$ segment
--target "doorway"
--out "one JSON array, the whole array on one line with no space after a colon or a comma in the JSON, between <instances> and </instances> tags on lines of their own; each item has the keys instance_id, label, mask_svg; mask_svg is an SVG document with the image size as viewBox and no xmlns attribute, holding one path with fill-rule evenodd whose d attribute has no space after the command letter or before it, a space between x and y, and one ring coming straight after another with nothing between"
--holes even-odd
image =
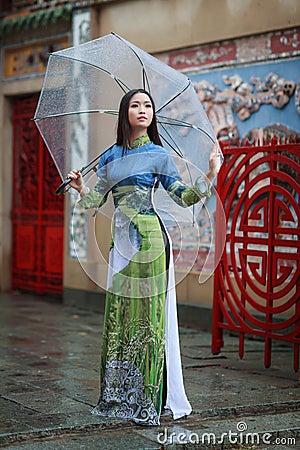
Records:
<instances>
[{"instance_id":1,"label":"doorway","mask_svg":"<svg viewBox=\"0 0 300 450\"><path fill-rule=\"evenodd\" d=\"M16 99L13 105L13 178L12 209L12 289L30 292L38 294L55 294L61 297L63 290L63 261L64 239L64 201L63 196L55 196L55 189L62 182L52 159L32 119L35 111L38 99L36 94L29 97Z\"/></svg>"}]
</instances>

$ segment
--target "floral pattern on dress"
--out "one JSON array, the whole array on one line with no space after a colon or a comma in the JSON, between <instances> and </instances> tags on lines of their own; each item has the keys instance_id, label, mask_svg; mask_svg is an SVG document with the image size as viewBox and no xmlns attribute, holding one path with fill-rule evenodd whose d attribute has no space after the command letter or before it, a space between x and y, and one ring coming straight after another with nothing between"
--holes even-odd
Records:
<instances>
[{"instance_id":1,"label":"floral pattern on dress","mask_svg":"<svg viewBox=\"0 0 300 450\"><path fill-rule=\"evenodd\" d=\"M159 416L150 398L145 393L144 382L144 378L141 373L135 365L128 361L123 361L107 360L105 375L102 383L101 398L97 406L91 412L96 415L121 418L124 419L130 419L139 424L146 425L159 425Z\"/></svg>"}]
</instances>

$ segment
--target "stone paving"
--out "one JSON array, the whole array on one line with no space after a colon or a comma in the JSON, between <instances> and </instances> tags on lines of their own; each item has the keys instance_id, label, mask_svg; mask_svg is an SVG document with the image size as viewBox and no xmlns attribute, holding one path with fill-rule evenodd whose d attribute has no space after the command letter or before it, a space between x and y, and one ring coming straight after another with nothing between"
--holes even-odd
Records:
<instances>
[{"instance_id":1,"label":"stone paving","mask_svg":"<svg viewBox=\"0 0 300 450\"><path fill-rule=\"evenodd\" d=\"M300 448L300 396L299 373L293 372L293 348L288 343L274 342L271 368L265 369L263 365L264 342L252 339L246 340L246 350L244 359L240 360L238 354L238 338L226 334L224 350L218 355L211 355L211 336L208 332L187 328L180 328L182 358L186 390L193 407L193 413L189 417L174 421L167 415L163 415L160 427L142 427L120 420L105 419L89 414L90 409L98 401L100 345L103 316L92 311L64 305L49 299L28 295L0 294L1 305L0 350L1 354L0 379L0 447L19 449L67 449L135 450L174 449L242 449L279 450Z\"/></svg>"}]
</instances>

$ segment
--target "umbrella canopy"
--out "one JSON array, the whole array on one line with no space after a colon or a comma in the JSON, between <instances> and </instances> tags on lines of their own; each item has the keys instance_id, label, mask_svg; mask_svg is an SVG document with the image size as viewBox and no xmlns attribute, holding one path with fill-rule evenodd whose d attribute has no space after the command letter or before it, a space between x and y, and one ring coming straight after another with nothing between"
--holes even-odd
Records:
<instances>
[{"instance_id":1,"label":"umbrella canopy","mask_svg":"<svg viewBox=\"0 0 300 450\"><path fill-rule=\"evenodd\" d=\"M113 33L81 45L56 52L50 55L43 87L35 114L34 119L63 180L70 169L74 168L70 156L72 146L76 146L74 139L74 126L80 127L82 121L88 121L87 145L92 159L115 142L116 130L115 126L120 100L129 89L144 88L151 94L155 102L159 131L163 144L171 153L176 154L204 172L207 171L209 154L215 139L214 132L200 103L191 82L186 76L163 63L119 36ZM190 174L185 164L178 168L186 182L192 183L194 178L192 166Z\"/></svg>"},{"instance_id":2,"label":"umbrella canopy","mask_svg":"<svg viewBox=\"0 0 300 450\"><path fill-rule=\"evenodd\" d=\"M175 70L116 34L112 33L95 40L51 54L49 60L42 90L34 118L36 124L63 180L71 169L80 168L79 164L83 163L81 170L84 175L88 173L91 167L95 166L101 153L115 143L117 118L120 101L124 94L132 89L142 88L148 91L154 99L158 124L158 129L163 145L173 156L182 179L189 185L193 184L196 178L208 170L210 153L216 138L211 125L197 96L191 81L183 74ZM163 221L169 226L180 223L192 224L200 211L202 204L188 208L180 208L161 188L156 191L154 198L155 205ZM208 203L210 211L208 213L209 219L214 216L215 202L211 198ZM104 207L102 214L111 215L112 211ZM81 153L83 148L87 150L84 157ZM210 245L215 240L213 235ZM209 228L215 228L212 223ZM199 231L195 230L197 238Z\"/></svg>"},{"instance_id":3,"label":"umbrella canopy","mask_svg":"<svg viewBox=\"0 0 300 450\"><path fill-rule=\"evenodd\" d=\"M77 164L83 162L81 170L84 176L96 162L99 156L108 147L114 144L116 137L116 124L120 101L124 94L132 89L139 88L146 89L154 99L158 124L158 129L163 145L173 156L182 179L189 185L193 184L196 178L207 171L209 163L209 155L216 139L214 132L190 80L183 74L175 70L116 34L112 33L102 37L77 46L58 51L50 55L43 86L34 118L36 124L63 180L71 169L78 168ZM161 210L164 221L173 220L188 222L193 222L202 205L190 208L188 212L176 205L162 189L158 189L155 195L157 208ZM88 157L81 158L82 148L88 148Z\"/></svg>"}]
</instances>

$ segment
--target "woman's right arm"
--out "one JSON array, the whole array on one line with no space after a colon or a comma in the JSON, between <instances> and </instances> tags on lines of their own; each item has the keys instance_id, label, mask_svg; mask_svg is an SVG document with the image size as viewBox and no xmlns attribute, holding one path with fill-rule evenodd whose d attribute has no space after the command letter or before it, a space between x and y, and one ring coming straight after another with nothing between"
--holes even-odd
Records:
<instances>
[{"instance_id":1,"label":"woman's right arm","mask_svg":"<svg viewBox=\"0 0 300 450\"><path fill-rule=\"evenodd\" d=\"M106 188L106 184L102 182L100 178L98 180L93 190L84 184L82 174L77 170L73 170L68 173L67 177L72 180L69 184L69 186L76 190L80 194L81 198L79 201L79 204L86 209L93 208L97 209L103 205L107 199L108 192Z\"/></svg>"},{"instance_id":2,"label":"woman's right arm","mask_svg":"<svg viewBox=\"0 0 300 450\"><path fill-rule=\"evenodd\" d=\"M70 171L66 177L72 180L69 184L69 186L76 190L80 195L82 197L87 194L90 190L87 186L85 186L83 182L83 178L81 172L75 169L75 170Z\"/></svg>"}]
</instances>

